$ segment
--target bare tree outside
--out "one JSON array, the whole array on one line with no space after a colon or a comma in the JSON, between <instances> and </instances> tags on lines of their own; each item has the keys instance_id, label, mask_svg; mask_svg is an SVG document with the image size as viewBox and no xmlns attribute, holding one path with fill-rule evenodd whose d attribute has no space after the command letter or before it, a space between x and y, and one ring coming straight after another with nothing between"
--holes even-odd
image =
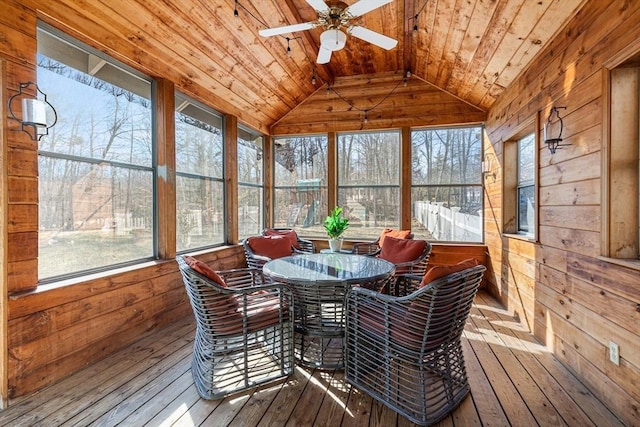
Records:
<instances>
[{"instance_id":1,"label":"bare tree outside","mask_svg":"<svg viewBox=\"0 0 640 427\"><path fill-rule=\"evenodd\" d=\"M453 128L413 130L412 138L412 228L416 236L433 240L482 242L482 175L481 171L482 127L460 127Z\"/></svg>"},{"instance_id":2,"label":"bare tree outside","mask_svg":"<svg viewBox=\"0 0 640 427\"><path fill-rule=\"evenodd\" d=\"M345 234L345 238L368 239L375 239L384 228L399 228L400 224L400 133L396 131L386 131L382 132L364 132L339 134L338 139L338 203L349 220L351 225Z\"/></svg>"},{"instance_id":3,"label":"bare tree outside","mask_svg":"<svg viewBox=\"0 0 640 427\"><path fill-rule=\"evenodd\" d=\"M41 52L38 57L38 83L57 110L58 122L49 134L39 141L39 277L43 279L93 270L152 257L154 253L153 234L153 177L150 84L108 63L93 70L94 75L66 64L65 50L53 50L52 58ZM114 84L97 76L101 73L117 81L136 80L132 85L146 93L137 93ZM76 55L89 55L77 49Z\"/></svg>"},{"instance_id":4,"label":"bare tree outside","mask_svg":"<svg viewBox=\"0 0 640 427\"><path fill-rule=\"evenodd\" d=\"M245 128L238 127L238 154L237 158L238 194L238 233L240 239L260 234L264 226L264 142L262 136Z\"/></svg>"},{"instance_id":5,"label":"bare tree outside","mask_svg":"<svg viewBox=\"0 0 640 427\"><path fill-rule=\"evenodd\" d=\"M225 228L224 219L224 190L222 117L178 93L176 97L176 212L176 246L178 251L183 251L223 244Z\"/></svg>"},{"instance_id":6,"label":"bare tree outside","mask_svg":"<svg viewBox=\"0 0 640 427\"><path fill-rule=\"evenodd\" d=\"M327 138L325 134L315 136L303 136L281 137L274 138L275 154L275 171L274 188L275 192L274 211L274 226L282 228L294 228L298 234L309 237L324 238L326 234L322 226L323 221L328 211L327 202Z\"/></svg>"}]
</instances>

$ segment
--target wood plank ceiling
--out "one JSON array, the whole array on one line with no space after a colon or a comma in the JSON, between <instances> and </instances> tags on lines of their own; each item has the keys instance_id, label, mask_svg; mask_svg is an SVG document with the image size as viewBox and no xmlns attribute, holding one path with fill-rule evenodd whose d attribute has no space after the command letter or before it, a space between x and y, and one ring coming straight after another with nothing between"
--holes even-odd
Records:
<instances>
[{"instance_id":1,"label":"wood plank ceiling","mask_svg":"<svg viewBox=\"0 0 640 427\"><path fill-rule=\"evenodd\" d=\"M225 112L237 115L240 121L266 133L300 104L327 85L332 85L347 77L396 74L400 78L410 69L413 78L435 86L481 111L487 111L502 92L547 43L581 8L585 0L395 0L350 22L397 39L400 43L393 49L388 51L349 35L344 49L334 53L329 64L319 65L315 62L322 28L265 38L258 35L260 29L317 20L317 12L304 0L137 0L132 2L60 0L56 9L39 4L53 19L62 20L65 13L75 13L102 24L113 34L98 41L115 49L121 49L125 39L129 50L139 57L143 51L160 63L165 59L168 78L174 78L179 87L195 94L212 93L215 98L209 103ZM311 84L315 69L317 84ZM357 0L345 0L349 6Z\"/></svg>"}]
</instances>

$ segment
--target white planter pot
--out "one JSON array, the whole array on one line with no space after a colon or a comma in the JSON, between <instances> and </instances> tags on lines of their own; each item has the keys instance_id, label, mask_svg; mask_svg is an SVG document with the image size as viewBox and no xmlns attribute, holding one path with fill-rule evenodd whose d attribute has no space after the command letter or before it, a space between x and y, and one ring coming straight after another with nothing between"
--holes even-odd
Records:
<instances>
[{"instance_id":1,"label":"white planter pot","mask_svg":"<svg viewBox=\"0 0 640 427\"><path fill-rule=\"evenodd\" d=\"M329 238L328 241L330 249L333 252L339 252L341 249L342 244L343 240L342 238L334 239Z\"/></svg>"}]
</instances>

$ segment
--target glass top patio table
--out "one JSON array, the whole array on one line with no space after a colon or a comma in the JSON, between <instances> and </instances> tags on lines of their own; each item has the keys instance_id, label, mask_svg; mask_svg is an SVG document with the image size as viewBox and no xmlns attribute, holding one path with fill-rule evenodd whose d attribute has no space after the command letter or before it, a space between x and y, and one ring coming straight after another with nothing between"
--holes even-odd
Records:
<instances>
[{"instance_id":1,"label":"glass top patio table","mask_svg":"<svg viewBox=\"0 0 640 427\"><path fill-rule=\"evenodd\" d=\"M360 255L337 253L319 253L315 254L303 254L290 256L272 260L266 263L263 268L264 274L275 280L290 284L298 284L303 285L310 282L320 283L325 282L341 282L350 285L361 284L381 281L394 273L395 269L394 264L378 258Z\"/></svg>"},{"instance_id":2,"label":"glass top patio table","mask_svg":"<svg viewBox=\"0 0 640 427\"><path fill-rule=\"evenodd\" d=\"M319 253L294 255L269 261L263 267L264 274L274 280L289 284L293 292L295 308L295 356L299 364L311 367L330 369L339 369L344 367L344 323L345 295L352 286L362 286L379 292L389 276L395 272L395 265L382 259L360 255L337 253Z\"/></svg>"}]
</instances>

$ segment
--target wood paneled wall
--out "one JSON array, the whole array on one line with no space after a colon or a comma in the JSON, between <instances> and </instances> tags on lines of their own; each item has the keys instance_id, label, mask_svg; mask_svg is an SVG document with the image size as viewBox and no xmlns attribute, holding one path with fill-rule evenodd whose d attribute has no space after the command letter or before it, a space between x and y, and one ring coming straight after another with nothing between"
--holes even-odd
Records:
<instances>
[{"instance_id":1,"label":"wood paneled wall","mask_svg":"<svg viewBox=\"0 0 640 427\"><path fill-rule=\"evenodd\" d=\"M640 266L628 268L601 258L602 206L605 200L601 192L603 170L601 160L606 134L605 64L617 55L624 54L640 37L640 2L614 1L590 1L554 41L499 99L490 111L486 127L487 137L485 148L487 155L502 159L505 141L512 137L522 125L539 114L544 123L551 106L564 106L565 142L572 144L551 155L546 147L539 146L539 241L534 243L502 235L503 205L502 179L509 164L500 163L486 179L485 230L496 294L568 366L629 425L640 424L640 270ZM620 367L608 361L609 340L620 344Z\"/></svg>"},{"instance_id":2,"label":"wood paneled wall","mask_svg":"<svg viewBox=\"0 0 640 427\"><path fill-rule=\"evenodd\" d=\"M162 220L160 242L162 260L138 266L48 286L38 286L38 166L37 145L26 133L17 131L18 123L8 117L7 111L2 107L2 154L0 160L3 176L0 186L1 218L6 219L0 227L2 234L2 301L9 295L8 304L2 303L2 314L7 317L0 328L8 345L2 349L0 390L3 399L22 395L41 388L138 340L146 333L189 314L191 310L175 260L175 181L165 179L174 177L173 104L174 81L158 76L159 120L158 134L160 163L168 173L161 177L159 196ZM52 20L50 16L60 12L54 4L33 2L46 10L38 9L30 2L3 0L0 12L0 57L3 106L7 98L16 93L21 82L36 81L36 18L43 17L56 26L74 28L73 34L90 43L110 29L87 24L77 12L65 21ZM201 259L214 263L217 268L234 268L244 265L244 256L240 246L231 246L200 255ZM163 70L153 58L136 64L134 59L111 51L114 56L142 70ZM193 93L192 86L186 93Z\"/></svg>"}]
</instances>

